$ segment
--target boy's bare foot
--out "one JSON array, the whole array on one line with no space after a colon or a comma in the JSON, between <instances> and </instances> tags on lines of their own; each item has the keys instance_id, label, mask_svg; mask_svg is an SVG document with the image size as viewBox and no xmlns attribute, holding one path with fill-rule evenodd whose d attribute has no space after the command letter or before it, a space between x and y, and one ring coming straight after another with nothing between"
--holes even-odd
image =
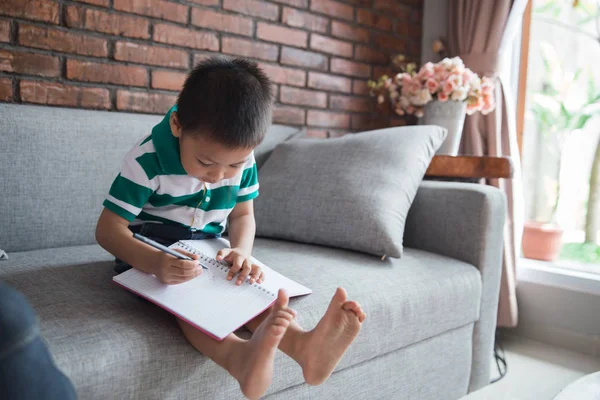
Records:
<instances>
[{"instance_id":1,"label":"boy's bare foot","mask_svg":"<svg viewBox=\"0 0 600 400\"><path fill-rule=\"evenodd\" d=\"M353 301L347 301L347 294L344 289L338 288L324 316L315 328L305 334L305 338L302 342L300 360L306 382L311 385L318 385L322 383L329 377L344 354L359 332L366 315L357 302Z\"/></svg>"},{"instance_id":2,"label":"boy's bare foot","mask_svg":"<svg viewBox=\"0 0 600 400\"><path fill-rule=\"evenodd\" d=\"M252 339L242 344L244 348L232 357L231 368L230 372L238 381L243 394L249 399L258 399L264 394L272 382L274 357L279 344L295 315L294 311L288 307L289 300L287 294L281 289L269 315L253 333Z\"/></svg>"}]
</instances>

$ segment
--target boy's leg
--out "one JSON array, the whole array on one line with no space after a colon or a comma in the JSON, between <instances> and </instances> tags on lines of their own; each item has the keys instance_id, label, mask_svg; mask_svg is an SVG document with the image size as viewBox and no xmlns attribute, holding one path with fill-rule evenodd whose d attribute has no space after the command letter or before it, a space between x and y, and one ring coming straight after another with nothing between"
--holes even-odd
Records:
<instances>
[{"instance_id":1,"label":"boy's leg","mask_svg":"<svg viewBox=\"0 0 600 400\"><path fill-rule=\"evenodd\" d=\"M265 393L271 383L273 375L273 363L276 350L280 342L294 317L293 311L288 308L288 299L284 292L280 291L275 304L264 318L260 326L256 326L254 334L251 340L247 341L231 334L222 341L216 341L184 321L178 320L182 330L188 341L199 351L228 371L239 383L242 391L247 398L258 399Z\"/></svg>"},{"instance_id":2,"label":"boy's leg","mask_svg":"<svg viewBox=\"0 0 600 400\"><path fill-rule=\"evenodd\" d=\"M344 289L338 288L331 301L324 315L316 327L308 332L304 331L296 321L292 320L278 348L291 357L302 367L304 376L307 383L313 385L318 385L324 382L331 374L350 345L359 333L362 323L367 316L356 301L347 301L347 294ZM251 321L246 326L253 332L260 326L262 321L270 315L266 312Z\"/></svg>"}]
</instances>

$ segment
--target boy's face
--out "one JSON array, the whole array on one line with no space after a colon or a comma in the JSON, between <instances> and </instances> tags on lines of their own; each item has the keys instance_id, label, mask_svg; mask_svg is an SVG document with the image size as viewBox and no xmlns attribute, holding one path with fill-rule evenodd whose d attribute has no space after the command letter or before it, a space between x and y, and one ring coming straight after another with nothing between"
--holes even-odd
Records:
<instances>
[{"instance_id":1,"label":"boy's face","mask_svg":"<svg viewBox=\"0 0 600 400\"><path fill-rule=\"evenodd\" d=\"M236 176L243 168L253 149L230 149L216 142L205 135L182 135L181 128L177 120L176 112L172 112L170 121L171 129L174 136L179 138L181 163L187 174L207 183L214 183Z\"/></svg>"}]
</instances>

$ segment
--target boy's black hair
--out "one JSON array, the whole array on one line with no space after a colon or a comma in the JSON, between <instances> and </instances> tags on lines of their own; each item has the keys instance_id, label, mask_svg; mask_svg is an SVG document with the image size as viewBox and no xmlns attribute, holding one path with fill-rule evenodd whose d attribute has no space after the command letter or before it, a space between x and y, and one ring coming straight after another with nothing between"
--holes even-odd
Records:
<instances>
[{"instance_id":1,"label":"boy's black hair","mask_svg":"<svg viewBox=\"0 0 600 400\"><path fill-rule=\"evenodd\" d=\"M272 83L256 63L243 59L209 58L197 64L188 76L178 97L178 119L184 134L206 134L225 146L232 148L252 148L260 144L271 122L273 97L272 92Z\"/></svg>"}]
</instances>

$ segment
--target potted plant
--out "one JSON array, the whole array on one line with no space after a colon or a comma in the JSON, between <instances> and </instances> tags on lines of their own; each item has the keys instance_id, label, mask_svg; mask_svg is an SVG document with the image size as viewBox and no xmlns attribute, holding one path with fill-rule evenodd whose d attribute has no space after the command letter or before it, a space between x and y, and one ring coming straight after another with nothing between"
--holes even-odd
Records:
<instances>
[{"instance_id":1,"label":"potted plant","mask_svg":"<svg viewBox=\"0 0 600 400\"><path fill-rule=\"evenodd\" d=\"M544 67L544 80L540 91L532 94L532 104L530 112L535 119L539 130L556 151L556 158L558 163L555 192L553 198L553 205L548 216L536 216L535 220L525 222L522 245L524 257L552 262L558 258L562 245L563 230L557 220L557 212L560 204L562 156L565 146L571 135L581 130L592 116L597 113L597 100L592 92L584 101L570 98L577 97L572 90L581 73L581 69L571 74L564 72L554 48L546 43L542 43L542 55Z\"/></svg>"},{"instance_id":2,"label":"potted plant","mask_svg":"<svg viewBox=\"0 0 600 400\"><path fill-rule=\"evenodd\" d=\"M377 80L368 83L372 96L376 97L379 104L389 103L397 115L412 115L423 119L423 124L442 126L448 130L447 138L436 154L457 155L460 143L465 116L480 111L484 114L491 112L495 107L494 96L494 83L492 79L485 77L481 78L465 66L460 57L446 58L436 64L429 62L425 64L418 70L415 63L406 62L404 56L400 55L394 58L394 64L400 72L391 78L384 74Z\"/></svg>"}]
</instances>

